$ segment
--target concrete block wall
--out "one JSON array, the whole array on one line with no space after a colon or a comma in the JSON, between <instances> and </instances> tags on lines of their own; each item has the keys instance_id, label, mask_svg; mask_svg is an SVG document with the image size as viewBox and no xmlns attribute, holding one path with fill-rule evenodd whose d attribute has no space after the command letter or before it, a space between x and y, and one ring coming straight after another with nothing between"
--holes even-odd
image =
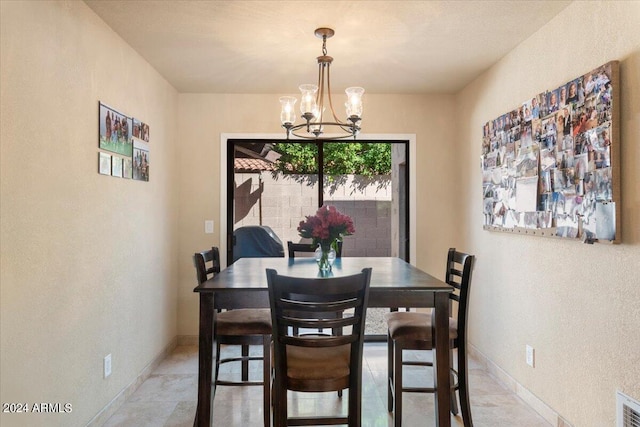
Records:
<instances>
[{"instance_id":1,"label":"concrete block wall","mask_svg":"<svg viewBox=\"0 0 640 427\"><path fill-rule=\"evenodd\" d=\"M273 174L269 171L260 173L236 173L235 207L236 217L235 228L248 225L265 225L271 227L285 245L288 240L296 242L302 241L297 231L297 226L306 216L315 213L318 203L318 183L315 176ZM325 204L334 205L341 212L350 216L354 221L356 233L345 238L343 249L344 256L391 256L391 182L389 177L370 178L350 175L335 177L333 181L325 183Z\"/></svg>"}]
</instances>

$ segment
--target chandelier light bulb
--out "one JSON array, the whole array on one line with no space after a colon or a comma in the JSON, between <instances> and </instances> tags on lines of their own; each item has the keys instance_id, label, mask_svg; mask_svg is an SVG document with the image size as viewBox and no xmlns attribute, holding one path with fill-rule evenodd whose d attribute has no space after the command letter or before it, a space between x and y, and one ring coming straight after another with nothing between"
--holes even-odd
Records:
<instances>
[{"instance_id":1,"label":"chandelier light bulb","mask_svg":"<svg viewBox=\"0 0 640 427\"><path fill-rule=\"evenodd\" d=\"M365 90L361 87L350 87L345 90L348 99L346 105L347 118L361 118L363 110L362 97Z\"/></svg>"},{"instance_id":2,"label":"chandelier light bulb","mask_svg":"<svg viewBox=\"0 0 640 427\"><path fill-rule=\"evenodd\" d=\"M317 105L313 112L314 117L311 121L310 128L311 133L318 135L324 132L324 128L322 125L316 124L314 123L321 123L326 108L322 108L322 112L318 107Z\"/></svg>"},{"instance_id":3,"label":"chandelier light bulb","mask_svg":"<svg viewBox=\"0 0 640 427\"><path fill-rule=\"evenodd\" d=\"M296 118L295 111L295 104L298 100L294 97L288 96L284 96L279 98L281 105L281 123L284 125L288 124L291 125L295 122Z\"/></svg>"},{"instance_id":4,"label":"chandelier light bulb","mask_svg":"<svg viewBox=\"0 0 640 427\"><path fill-rule=\"evenodd\" d=\"M316 94L319 86L312 84L303 84L298 87L301 92L301 100L300 109L302 114L310 113L313 114L317 110L316 99Z\"/></svg>"}]
</instances>

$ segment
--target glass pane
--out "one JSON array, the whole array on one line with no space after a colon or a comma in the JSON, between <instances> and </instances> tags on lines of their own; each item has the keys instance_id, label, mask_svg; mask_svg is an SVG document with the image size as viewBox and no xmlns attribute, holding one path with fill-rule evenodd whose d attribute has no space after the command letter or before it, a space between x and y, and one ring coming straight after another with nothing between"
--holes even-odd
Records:
<instances>
[{"instance_id":1,"label":"glass pane","mask_svg":"<svg viewBox=\"0 0 640 427\"><path fill-rule=\"evenodd\" d=\"M333 205L340 211L352 217L356 230L353 235L345 237L343 245L343 256L365 257L400 256L400 224L405 225L405 221L399 220L400 205L405 193L401 190L399 175L403 170L399 166L405 162L406 144L396 143L367 143L339 142L323 144L324 170L323 198L325 205ZM368 336L385 337L387 329L383 316L389 309L377 308L368 308L365 332Z\"/></svg>"},{"instance_id":2,"label":"glass pane","mask_svg":"<svg viewBox=\"0 0 640 427\"><path fill-rule=\"evenodd\" d=\"M323 193L324 205L334 205L339 211L352 217L356 231L354 235L345 237L343 245L343 256L372 257L397 255L398 242L392 238L392 209L394 201L392 179L391 143L370 143L336 142L324 144L324 180Z\"/></svg>"},{"instance_id":3,"label":"glass pane","mask_svg":"<svg viewBox=\"0 0 640 427\"><path fill-rule=\"evenodd\" d=\"M314 214L318 206L318 184L317 145L313 143L236 143L234 171L234 229L249 225L268 226L282 243L286 257L287 241L301 242L297 229L299 223L305 216Z\"/></svg>"}]
</instances>

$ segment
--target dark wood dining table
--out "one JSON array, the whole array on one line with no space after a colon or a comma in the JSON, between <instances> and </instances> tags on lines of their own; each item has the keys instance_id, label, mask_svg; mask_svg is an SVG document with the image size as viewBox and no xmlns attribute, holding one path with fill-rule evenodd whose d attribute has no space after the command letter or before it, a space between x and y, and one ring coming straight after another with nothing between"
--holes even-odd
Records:
<instances>
[{"instance_id":1,"label":"dark wood dining table","mask_svg":"<svg viewBox=\"0 0 640 427\"><path fill-rule=\"evenodd\" d=\"M434 375L437 391L435 395L436 409L436 427L450 427L450 390L448 330L449 324L449 294L454 290L451 286L399 258L391 257L343 257L336 260L330 274L337 276L355 274L367 267L373 267L368 307L434 307L435 340ZM218 309L269 308L266 268L276 269L280 275L299 277L319 277L318 266L313 258L242 258L223 270L213 278L203 283L194 289L200 296L199 329L199 360L198 399L194 426L202 427L211 425L214 389L212 382L215 314Z\"/></svg>"}]
</instances>

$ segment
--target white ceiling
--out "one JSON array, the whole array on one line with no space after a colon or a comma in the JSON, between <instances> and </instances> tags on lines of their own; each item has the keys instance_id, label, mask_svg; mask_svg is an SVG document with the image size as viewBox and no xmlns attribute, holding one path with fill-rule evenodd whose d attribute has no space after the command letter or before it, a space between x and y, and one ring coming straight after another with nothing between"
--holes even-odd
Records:
<instances>
[{"instance_id":1,"label":"white ceiling","mask_svg":"<svg viewBox=\"0 0 640 427\"><path fill-rule=\"evenodd\" d=\"M315 28L326 26L333 28L337 34L327 41L328 54L334 57L331 77L332 91L337 92L348 86L363 86L368 93L453 93L461 89L565 8L571 1L524 1L364 1L354 0L298 1L208 1L84 0L94 11L178 90L183 93L296 93L298 84L317 82L316 57L321 54L322 41L314 36Z\"/></svg>"}]
</instances>

